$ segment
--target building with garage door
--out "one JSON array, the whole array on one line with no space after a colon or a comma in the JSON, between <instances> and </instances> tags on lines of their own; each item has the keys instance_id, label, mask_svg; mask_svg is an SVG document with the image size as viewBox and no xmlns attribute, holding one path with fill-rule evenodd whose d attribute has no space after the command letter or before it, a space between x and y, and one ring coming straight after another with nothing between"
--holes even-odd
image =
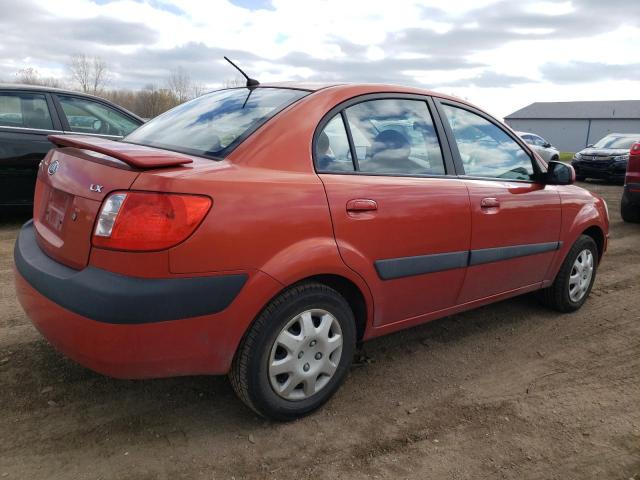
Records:
<instances>
[{"instance_id":1,"label":"building with garage door","mask_svg":"<svg viewBox=\"0 0 640 480\"><path fill-rule=\"evenodd\" d=\"M534 133L543 137L561 151L570 152L576 152L591 144L595 143L609 133L640 133L640 100L624 100L622 101L591 101L569 102L536 102L505 117L505 122L515 130Z\"/></svg>"}]
</instances>

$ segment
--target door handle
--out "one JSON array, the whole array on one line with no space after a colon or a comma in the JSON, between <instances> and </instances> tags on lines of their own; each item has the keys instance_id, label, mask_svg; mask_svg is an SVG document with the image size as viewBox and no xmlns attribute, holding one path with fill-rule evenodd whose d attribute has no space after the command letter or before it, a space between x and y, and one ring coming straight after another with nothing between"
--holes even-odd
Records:
<instances>
[{"instance_id":1,"label":"door handle","mask_svg":"<svg viewBox=\"0 0 640 480\"><path fill-rule=\"evenodd\" d=\"M484 209L498 208L500 207L500 203L498 199L496 198L491 197L487 198L483 198L481 201L481 208Z\"/></svg>"},{"instance_id":2,"label":"door handle","mask_svg":"<svg viewBox=\"0 0 640 480\"><path fill-rule=\"evenodd\" d=\"M352 199L347 202L346 207L347 212L354 212L375 211L378 207L376 201L369 199Z\"/></svg>"}]
</instances>

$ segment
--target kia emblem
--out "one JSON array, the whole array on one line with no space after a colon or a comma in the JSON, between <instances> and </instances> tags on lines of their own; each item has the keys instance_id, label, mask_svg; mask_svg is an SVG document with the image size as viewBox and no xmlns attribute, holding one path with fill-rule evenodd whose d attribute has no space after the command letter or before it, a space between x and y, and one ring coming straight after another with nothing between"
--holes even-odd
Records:
<instances>
[{"instance_id":1,"label":"kia emblem","mask_svg":"<svg viewBox=\"0 0 640 480\"><path fill-rule=\"evenodd\" d=\"M50 163L47 170L49 175L54 175L57 171L59 166L59 162L56 160L54 160L54 161Z\"/></svg>"}]
</instances>

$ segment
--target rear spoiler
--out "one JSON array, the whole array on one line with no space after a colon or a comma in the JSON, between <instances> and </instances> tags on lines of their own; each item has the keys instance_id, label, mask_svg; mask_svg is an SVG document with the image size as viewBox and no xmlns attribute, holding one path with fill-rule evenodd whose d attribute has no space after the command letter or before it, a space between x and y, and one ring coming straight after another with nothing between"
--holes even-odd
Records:
<instances>
[{"instance_id":1,"label":"rear spoiler","mask_svg":"<svg viewBox=\"0 0 640 480\"><path fill-rule=\"evenodd\" d=\"M48 135L48 140L57 146L61 146L71 147L88 150L110 156L126 163L131 166L138 168L145 169L176 166L194 162L191 158L182 154L170 151L123 142L110 140L98 137L75 135Z\"/></svg>"}]
</instances>

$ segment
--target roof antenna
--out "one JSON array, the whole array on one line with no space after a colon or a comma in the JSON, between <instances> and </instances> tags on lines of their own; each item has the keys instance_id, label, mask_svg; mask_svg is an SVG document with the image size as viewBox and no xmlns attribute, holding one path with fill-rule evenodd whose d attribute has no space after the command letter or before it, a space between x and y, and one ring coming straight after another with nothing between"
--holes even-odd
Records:
<instances>
[{"instance_id":1,"label":"roof antenna","mask_svg":"<svg viewBox=\"0 0 640 480\"><path fill-rule=\"evenodd\" d=\"M246 87L251 89L256 87L260 85L259 81L255 79L251 78L240 68L232 61L226 56L222 57L228 62L243 75L246 79Z\"/></svg>"}]
</instances>

